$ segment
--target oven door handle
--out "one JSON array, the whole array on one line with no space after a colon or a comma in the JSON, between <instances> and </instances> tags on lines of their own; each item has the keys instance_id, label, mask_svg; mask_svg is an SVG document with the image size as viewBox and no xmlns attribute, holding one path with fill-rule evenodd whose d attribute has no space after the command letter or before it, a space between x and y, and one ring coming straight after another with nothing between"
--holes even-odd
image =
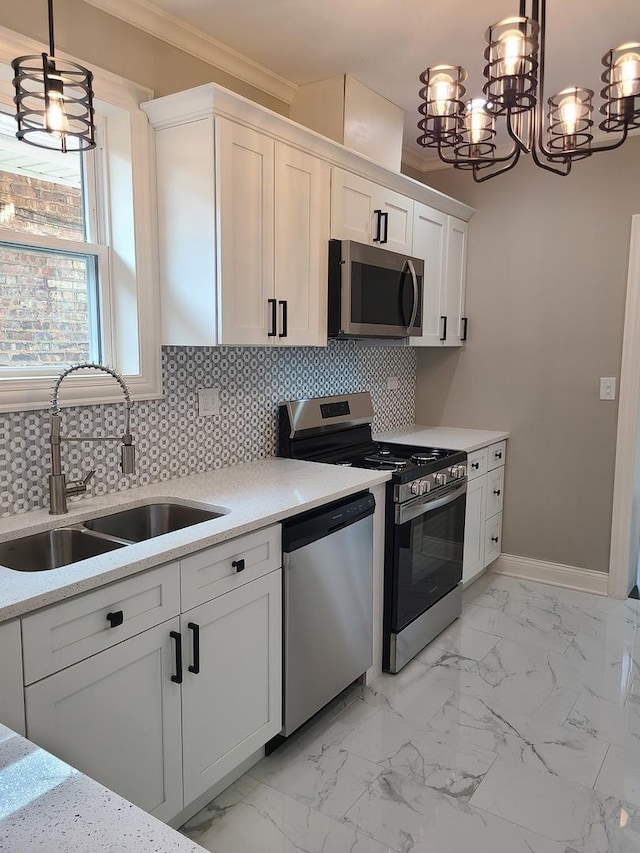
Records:
<instances>
[{"instance_id":1,"label":"oven door handle","mask_svg":"<svg viewBox=\"0 0 640 853\"><path fill-rule=\"evenodd\" d=\"M395 523L400 525L415 518L453 502L461 497L466 493L467 486L466 482L454 491L440 498L433 499L426 496L420 499L416 502L405 503L404 505L396 505Z\"/></svg>"},{"instance_id":2,"label":"oven door handle","mask_svg":"<svg viewBox=\"0 0 640 853\"><path fill-rule=\"evenodd\" d=\"M412 311L409 323L406 329L406 334L409 336L416 320L419 304L419 289L415 267L411 258L407 258L405 261L405 265L409 270L412 280L413 294Z\"/></svg>"}]
</instances>

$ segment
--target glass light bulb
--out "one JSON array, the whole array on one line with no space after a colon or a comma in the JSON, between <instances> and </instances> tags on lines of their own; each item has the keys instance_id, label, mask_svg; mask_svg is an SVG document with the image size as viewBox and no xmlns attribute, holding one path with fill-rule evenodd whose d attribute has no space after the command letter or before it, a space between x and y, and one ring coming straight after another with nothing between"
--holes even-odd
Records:
<instances>
[{"instance_id":1,"label":"glass light bulb","mask_svg":"<svg viewBox=\"0 0 640 853\"><path fill-rule=\"evenodd\" d=\"M640 94L640 54L636 53L627 53L620 57L616 62L614 66L614 80L617 84L616 91L616 95L620 98L634 96Z\"/></svg>"},{"instance_id":2,"label":"glass light bulb","mask_svg":"<svg viewBox=\"0 0 640 853\"><path fill-rule=\"evenodd\" d=\"M500 76L514 76L519 73L521 59L525 51L525 41L523 33L518 30L509 30L500 36L499 42L500 46L500 58L499 68Z\"/></svg>"},{"instance_id":3,"label":"glass light bulb","mask_svg":"<svg viewBox=\"0 0 640 853\"><path fill-rule=\"evenodd\" d=\"M564 135L574 135L576 134L581 112L580 105L574 96L570 96L563 99L559 104L560 117L563 125L563 131Z\"/></svg>"},{"instance_id":4,"label":"glass light bulb","mask_svg":"<svg viewBox=\"0 0 640 853\"><path fill-rule=\"evenodd\" d=\"M49 92L49 103L46 111L45 118L47 130L51 132L57 139L63 136L69 129L68 121L64 109L62 97L58 92Z\"/></svg>"},{"instance_id":5,"label":"glass light bulb","mask_svg":"<svg viewBox=\"0 0 640 853\"><path fill-rule=\"evenodd\" d=\"M485 109L486 101L482 99L472 99L468 104L465 119L466 128L469 135L469 139L472 144L478 144L482 141L485 129L486 119Z\"/></svg>"},{"instance_id":6,"label":"glass light bulb","mask_svg":"<svg viewBox=\"0 0 640 853\"><path fill-rule=\"evenodd\" d=\"M444 116L450 112L450 102L454 95L454 87L450 77L444 74L437 74L430 80L428 97L432 104L431 108L434 115Z\"/></svg>"}]
</instances>

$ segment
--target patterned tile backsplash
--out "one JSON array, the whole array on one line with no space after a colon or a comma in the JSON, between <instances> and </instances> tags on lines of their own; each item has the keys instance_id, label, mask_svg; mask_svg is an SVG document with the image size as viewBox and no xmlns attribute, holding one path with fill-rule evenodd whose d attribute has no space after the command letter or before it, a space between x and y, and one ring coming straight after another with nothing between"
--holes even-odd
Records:
<instances>
[{"instance_id":1,"label":"patterned tile backsplash","mask_svg":"<svg viewBox=\"0 0 640 853\"><path fill-rule=\"evenodd\" d=\"M94 467L97 472L88 490L94 494L103 494L275 455L278 404L288 399L369 390L373 398L376 431L413 424L415 405L416 355L413 348L361 346L352 341L330 341L328 348L299 348L225 347L215 348L169 347L163 349L163 399L133 404L132 427L137 449L137 474L124 478L119 471L119 450L115 444L63 444L63 467L69 478L78 478ZM22 413L0 414L0 515L10 515L48 506L49 420L47 409ZM124 408L116 404L63 409L63 431L68 434L121 434ZM199 418L196 391L204 387L220 387L220 416ZM387 391L388 376L398 376L399 389Z\"/></svg>"}]
</instances>

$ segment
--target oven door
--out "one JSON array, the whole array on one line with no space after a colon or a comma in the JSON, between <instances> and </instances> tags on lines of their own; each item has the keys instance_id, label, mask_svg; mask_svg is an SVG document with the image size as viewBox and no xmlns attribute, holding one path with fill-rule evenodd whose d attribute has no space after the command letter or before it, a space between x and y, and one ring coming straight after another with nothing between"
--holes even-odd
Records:
<instances>
[{"instance_id":1,"label":"oven door","mask_svg":"<svg viewBox=\"0 0 640 853\"><path fill-rule=\"evenodd\" d=\"M454 482L450 493L437 498L425 496L395 507L395 522L393 533L390 629L395 633L399 632L454 588L462 579L464 528L466 501L466 482L461 485Z\"/></svg>"}]
</instances>

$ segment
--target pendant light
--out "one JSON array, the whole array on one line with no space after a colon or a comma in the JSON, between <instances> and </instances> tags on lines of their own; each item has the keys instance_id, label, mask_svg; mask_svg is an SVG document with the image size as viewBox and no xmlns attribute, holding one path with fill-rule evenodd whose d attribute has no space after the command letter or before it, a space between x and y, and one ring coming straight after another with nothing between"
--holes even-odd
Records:
<instances>
[{"instance_id":1,"label":"pendant light","mask_svg":"<svg viewBox=\"0 0 640 853\"><path fill-rule=\"evenodd\" d=\"M594 145L593 91L574 85L544 100L546 0L529 0L530 12L527 16L527 0L520 0L519 15L496 23L486 31L483 97L464 101L466 72L461 66L440 65L427 68L419 77L422 81L418 144L436 150L442 161L455 167L472 171L475 181L481 182L513 169L522 154L530 154L537 166L562 176L569 175L574 161L620 147L625 141L630 130L640 128L640 43L631 42L609 51L601 60L604 65L600 129L604 135L617 134L612 143ZM499 155L495 137L497 119L502 122L509 139L509 148Z\"/></svg>"},{"instance_id":2,"label":"pendant light","mask_svg":"<svg viewBox=\"0 0 640 853\"><path fill-rule=\"evenodd\" d=\"M21 56L13 60L16 116L18 127L16 138L37 147L62 151L83 151L96 148L92 84L93 78L92 72L74 62L56 57L54 45L53 12L53 0L48 1L49 54Z\"/></svg>"}]
</instances>

